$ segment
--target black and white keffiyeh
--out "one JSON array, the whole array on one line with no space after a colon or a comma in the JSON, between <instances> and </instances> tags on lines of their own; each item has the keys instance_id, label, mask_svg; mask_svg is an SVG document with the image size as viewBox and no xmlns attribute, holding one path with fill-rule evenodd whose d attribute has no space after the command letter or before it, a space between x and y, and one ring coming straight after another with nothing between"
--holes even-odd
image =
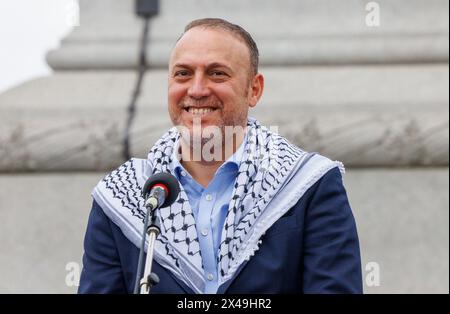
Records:
<instances>
[{"instance_id":1,"label":"black and white keffiyeh","mask_svg":"<svg viewBox=\"0 0 450 314\"><path fill-rule=\"evenodd\" d=\"M298 202L305 192L327 172L336 166L344 173L343 163L330 160L322 156L305 152L289 142L283 137L260 125L255 119L249 118L247 128L247 138L242 159L240 163L222 233L217 263L218 267L219 285L231 280L239 268L255 254L261 244L261 238L268 228ZM180 135L177 129L173 127L159 139L149 152L147 160L133 158L103 178L94 189L92 195L108 217L118 226L129 240L139 247L141 239L145 210L141 190L147 178L155 173L164 172L174 173L172 160ZM169 270L196 293L203 293L205 284L201 253L195 221L186 193L180 184L181 192L176 201L170 207L162 208L157 212L161 223L161 232L155 243L154 259L161 265Z\"/></svg>"}]
</instances>

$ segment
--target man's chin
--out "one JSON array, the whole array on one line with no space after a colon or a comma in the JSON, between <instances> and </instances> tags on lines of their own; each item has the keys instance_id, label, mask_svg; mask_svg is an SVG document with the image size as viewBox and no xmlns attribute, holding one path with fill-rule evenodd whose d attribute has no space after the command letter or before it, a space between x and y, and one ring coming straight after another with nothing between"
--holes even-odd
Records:
<instances>
[{"instance_id":1,"label":"man's chin","mask_svg":"<svg viewBox=\"0 0 450 314\"><path fill-rule=\"evenodd\" d=\"M196 118L192 119L182 119L177 127L189 129L192 133L194 130L199 131L197 130L203 131L207 128L212 128L216 127L219 129L223 129L224 123L223 125L223 121L218 121L217 119L201 118Z\"/></svg>"}]
</instances>

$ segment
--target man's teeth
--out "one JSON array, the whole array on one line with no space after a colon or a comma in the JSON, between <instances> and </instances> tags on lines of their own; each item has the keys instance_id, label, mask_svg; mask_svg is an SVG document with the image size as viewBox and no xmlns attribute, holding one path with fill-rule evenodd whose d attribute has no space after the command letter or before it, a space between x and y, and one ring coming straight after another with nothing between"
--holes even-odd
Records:
<instances>
[{"instance_id":1,"label":"man's teeth","mask_svg":"<svg viewBox=\"0 0 450 314\"><path fill-rule=\"evenodd\" d=\"M198 115L202 115L210 112L214 110L213 108L197 108L192 107L188 108L188 110L191 114Z\"/></svg>"}]
</instances>

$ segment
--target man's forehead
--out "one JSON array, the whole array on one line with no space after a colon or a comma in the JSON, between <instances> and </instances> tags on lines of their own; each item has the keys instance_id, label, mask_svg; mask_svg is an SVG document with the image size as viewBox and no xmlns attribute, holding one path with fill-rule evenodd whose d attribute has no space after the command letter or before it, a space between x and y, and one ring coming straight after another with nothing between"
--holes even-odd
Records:
<instances>
[{"instance_id":1,"label":"man's forehead","mask_svg":"<svg viewBox=\"0 0 450 314\"><path fill-rule=\"evenodd\" d=\"M211 58L210 63L217 62L229 63L228 61L242 62L243 56L245 61L249 56L249 51L245 44L236 36L227 31L219 29L213 29L200 27L196 27L186 32L180 39L172 50L171 58L170 62L172 66L176 63L186 63L190 61L190 59L196 59L199 57L206 59Z\"/></svg>"}]
</instances>

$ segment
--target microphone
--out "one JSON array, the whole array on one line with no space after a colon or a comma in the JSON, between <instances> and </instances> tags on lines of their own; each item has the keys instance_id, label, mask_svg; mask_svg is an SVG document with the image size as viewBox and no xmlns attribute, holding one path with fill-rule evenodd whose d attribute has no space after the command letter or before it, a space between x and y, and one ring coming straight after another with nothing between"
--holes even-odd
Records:
<instances>
[{"instance_id":1,"label":"microphone","mask_svg":"<svg viewBox=\"0 0 450 314\"><path fill-rule=\"evenodd\" d=\"M145 206L147 210L144 220L144 225L136 276L134 293L149 293L151 287L159 282L159 278L156 274L151 272L154 246L155 241L160 232L160 224L154 212L157 208L171 206L177 198L180 192L180 187L177 179L169 173L157 173L147 179L142 190L142 195L145 200ZM147 258L144 266L144 251L146 236L148 234Z\"/></svg>"},{"instance_id":2,"label":"microphone","mask_svg":"<svg viewBox=\"0 0 450 314\"><path fill-rule=\"evenodd\" d=\"M180 189L178 181L174 176L169 173L158 173L148 178L142 190L142 195L145 200L145 206L147 209L149 205L151 210L161 207L167 207L173 204L179 195Z\"/></svg>"}]
</instances>

